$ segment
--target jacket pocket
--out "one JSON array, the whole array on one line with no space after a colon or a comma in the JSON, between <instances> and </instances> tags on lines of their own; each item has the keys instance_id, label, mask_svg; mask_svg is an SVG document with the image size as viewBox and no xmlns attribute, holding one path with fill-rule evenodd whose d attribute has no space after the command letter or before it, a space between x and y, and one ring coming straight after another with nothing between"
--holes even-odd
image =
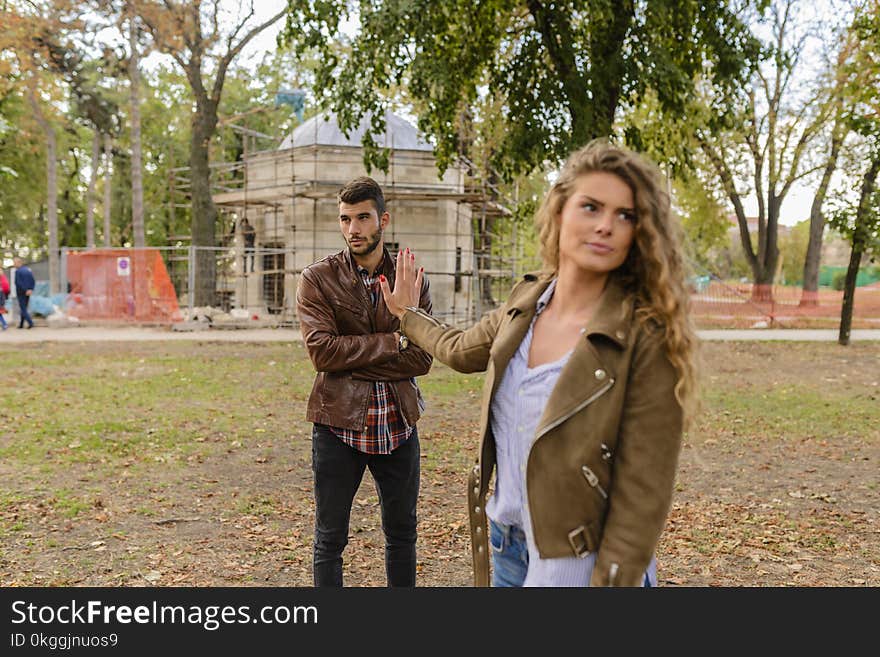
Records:
<instances>
[{"instance_id":1,"label":"jacket pocket","mask_svg":"<svg viewBox=\"0 0 880 657\"><path fill-rule=\"evenodd\" d=\"M366 309L361 305L353 301L340 299L332 299L332 303L337 314L340 310L356 316L361 317L366 315Z\"/></svg>"}]
</instances>

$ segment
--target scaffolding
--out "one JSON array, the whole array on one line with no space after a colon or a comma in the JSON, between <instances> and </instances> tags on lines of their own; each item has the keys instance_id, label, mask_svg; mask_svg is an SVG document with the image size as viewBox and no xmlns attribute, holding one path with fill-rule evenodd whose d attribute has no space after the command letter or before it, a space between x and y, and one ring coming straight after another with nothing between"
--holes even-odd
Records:
<instances>
[{"instance_id":1,"label":"scaffolding","mask_svg":"<svg viewBox=\"0 0 880 657\"><path fill-rule=\"evenodd\" d=\"M220 217L216 236L217 282L215 305L228 311L234 308L275 319L279 325L296 324L295 291L300 273L308 265L344 247L337 223L336 193L348 180L365 173L359 137L328 139L318 134L326 129L317 116L301 126L278 145L278 138L238 125L230 125L244 140L241 160L211 164L213 198ZM513 215L514 200L507 197L477 165L461 156L446 172L438 175L430 144L413 141L414 128L406 123L402 143L398 131L404 120L389 114L383 146L389 149L388 174L371 174L381 185L392 220L384 236L389 251L410 246L422 262L432 287L434 314L456 324L470 324L499 303L522 273L538 268L539 260L528 257L514 221L501 220ZM175 168L170 178L169 215L188 201L188 168ZM257 230L257 243L251 252L236 228L244 216ZM187 243L189 236L169 236L179 246ZM177 291L181 299L188 298L182 284ZM182 260L189 255L171 255Z\"/></svg>"}]
</instances>

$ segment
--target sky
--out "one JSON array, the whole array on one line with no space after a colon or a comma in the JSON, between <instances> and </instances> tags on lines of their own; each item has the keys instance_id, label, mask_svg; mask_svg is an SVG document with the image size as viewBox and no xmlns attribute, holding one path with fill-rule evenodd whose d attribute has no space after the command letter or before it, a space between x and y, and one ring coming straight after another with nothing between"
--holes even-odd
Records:
<instances>
[{"instance_id":1,"label":"sky","mask_svg":"<svg viewBox=\"0 0 880 657\"><path fill-rule=\"evenodd\" d=\"M276 49L276 37L283 29L285 25L285 18L283 18L256 36L248 45L239 56L238 63L245 63L250 62L254 64L258 63L266 51ZM287 0L255 0L255 25L270 18L279 11L287 6ZM228 4L235 5L237 0L227 0Z\"/></svg>"},{"instance_id":2,"label":"sky","mask_svg":"<svg viewBox=\"0 0 880 657\"><path fill-rule=\"evenodd\" d=\"M810 208L812 201L812 189L795 184L783 202L780 221L784 225L792 225L809 218ZM265 30L251 41L238 58L239 64L250 64L255 65L259 62L266 51L276 49L276 37L283 29L286 21L283 17L280 21ZM287 0L255 0L255 20L259 22L266 20L282 9L287 6ZM757 198L753 195L743 198L743 205L748 216L756 216L758 211ZM238 0L225 0L231 8L238 4Z\"/></svg>"}]
</instances>

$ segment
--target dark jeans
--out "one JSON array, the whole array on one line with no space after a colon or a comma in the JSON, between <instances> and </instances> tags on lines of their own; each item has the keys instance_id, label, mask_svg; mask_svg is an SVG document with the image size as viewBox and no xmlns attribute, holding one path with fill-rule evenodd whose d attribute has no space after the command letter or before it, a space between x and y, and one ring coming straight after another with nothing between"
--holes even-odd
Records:
<instances>
[{"instance_id":1,"label":"dark jeans","mask_svg":"<svg viewBox=\"0 0 880 657\"><path fill-rule=\"evenodd\" d=\"M25 321L31 327L34 325L31 317L28 312L28 308L30 296L23 294L18 294L17 298L19 303L20 311L20 319L19 328L23 328Z\"/></svg>"},{"instance_id":2,"label":"dark jeans","mask_svg":"<svg viewBox=\"0 0 880 657\"><path fill-rule=\"evenodd\" d=\"M420 478L420 449L416 427L412 432L410 438L390 454L368 454L357 451L342 441L326 425L314 424L312 439L312 462L316 508L313 559L314 586L343 586L342 553L347 544L352 503L361 482L365 468L369 468L374 480L380 501L383 531L385 536L385 566L388 585L394 587L411 587L415 585L417 520L416 509Z\"/></svg>"}]
</instances>

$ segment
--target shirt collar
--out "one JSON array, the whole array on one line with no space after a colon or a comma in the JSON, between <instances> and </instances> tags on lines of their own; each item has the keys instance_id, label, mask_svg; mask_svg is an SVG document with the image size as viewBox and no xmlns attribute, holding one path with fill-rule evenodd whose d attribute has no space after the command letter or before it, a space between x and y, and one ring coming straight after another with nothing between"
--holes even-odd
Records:
<instances>
[{"instance_id":1,"label":"shirt collar","mask_svg":"<svg viewBox=\"0 0 880 657\"><path fill-rule=\"evenodd\" d=\"M372 273L355 262L356 268L358 272L362 277L369 278L376 278L377 276L383 269L385 261L385 254L383 248L383 256ZM352 259L353 263L354 261L353 257Z\"/></svg>"},{"instance_id":2,"label":"shirt collar","mask_svg":"<svg viewBox=\"0 0 880 657\"><path fill-rule=\"evenodd\" d=\"M602 334L621 347L625 345L633 328L633 314L632 297L617 276L611 275L608 281L591 320L586 324L585 335ZM527 274L525 278L531 285L526 286L509 301L508 313L527 313L533 299L538 295L535 304L536 314L542 311L551 300L557 279L553 274L542 273L538 274ZM544 288L539 295L534 287Z\"/></svg>"},{"instance_id":3,"label":"shirt collar","mask_svg":"<svg viewBox=\"0 0 880 657\"><path fill-rule=\"evenodd\" d=\"M558 278L553 278L545 290L538 299L536 305L536 316L542 313L551 300L554 293Z\"/></svg>"}]
</instances>

